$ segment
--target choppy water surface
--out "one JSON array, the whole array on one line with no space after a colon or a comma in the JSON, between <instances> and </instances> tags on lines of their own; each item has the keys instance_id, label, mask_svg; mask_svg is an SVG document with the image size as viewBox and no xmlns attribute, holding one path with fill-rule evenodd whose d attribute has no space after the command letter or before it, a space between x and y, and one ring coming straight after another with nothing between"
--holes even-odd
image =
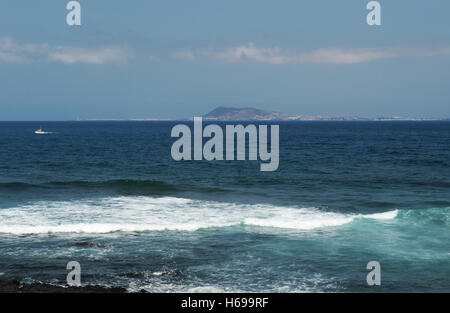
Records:
<instances>
[{"instance_id":1,"label":"choppy water surface","mask_svg":"<svg viewBox=\"0 0 450 313\"><path fill-rule=\"evenodd\" d=\"M0 279L18 279L24 282L38 281L56 283L66 280L66 263L74 259L82 264L82 283L125 286L128 290L209 292L226 291L320 292L339 291L449 291L450 264L449 227L450 205L450 122L302 122L280 123L280 166L277 172L259 172L259 162L239 161L208 162L204 161L175 162L170 156L172 122L1 122L0 130ZM382 268L382 287L366 287L366 264L372 260L380 261ZM41 125L52 134L38 136L33 133Z\"/></svg>"}]
</instances>

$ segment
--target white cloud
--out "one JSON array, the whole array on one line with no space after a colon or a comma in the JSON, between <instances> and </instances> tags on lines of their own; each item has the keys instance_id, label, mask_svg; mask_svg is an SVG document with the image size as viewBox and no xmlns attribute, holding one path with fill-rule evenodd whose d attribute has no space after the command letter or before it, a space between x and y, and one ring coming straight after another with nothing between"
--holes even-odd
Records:
<instances>
[{"instance_id":1,"label":"white cloud","mask_svg":"<svg viewBox=\"0 0 450 313\"><path fill-rule=\"evenodd\" d=\"M338 65L355 64L373 62L378 60L408 57L413 58L428 58L442 56L450 56L450 47L430 48L405 48L399 47L389 48L357 48L353 49L331 48L325 48L302 52L284 49L277 47L261 47L249 43L244 45L220 49L186 49L175 51L169 55L173 58L184 61L211 59L229 63L259 63L275 65L334 64ZM73 64L80 63L97 65L125 63L134 57L131 49L116 46L91 48L66 46L52 46L45 44L30 44L18 43L9 37L1 37L0 42L0 62L13 64L35 62L53 62L67 64ZM157 57L148 57L154 61Z\"/></svg>"},{"instance_id":2,"label":"white cloud","mask_svg":"<svg viewBox=\"0 0 450 313\"><path fill-rule=\"evenodd\" d=\"M27 59L21 56L16 55L12 53L0 51L0 62L13 63L23 63L27 62Z\"/></svg>"},{"instance_id":3,"label":"white cloud","mask_svg":"<svg viewBox=\"0 0 450 313\"><path fill-rule=\"evenodd\" d=\"M260 48L255 46L251 43L247 44L247 45L238 47L230 48L212 54L213 57L228 62L232 63L236 63L252 61L264 63L274 64L274 65L290 63L289 56L284 53L278 48Z\"/></svg>"},{"instance_id":4,"label":"white cloud","mask_svg":"<svg viewBox=\"0 0 450 313\"><path fill-rule=\"evenodd\" d=\"M24 63L29 62L35 57L42 56L48 49L48 45L23 44L17 44L9 37L0 38L0 61L11 63Z\"/></svg>"},{"instance_id":5,"label":"white cloud","mask_svg":"<svg viewBox=\"0 0 450 313\"><path fill-rule=\"evenodd\" d=\"M102 65L103 64L112 64L123 63L133 57L132 53L127 49L120 47L96 48L84 48L64 46L53 47L46 44L19 44L15 42L9 37L4 37L0 39L0 62L13 63L26 63L36 61L44 61L57 62L67 64L82 63Z\"/></svg>"},{"instance_id":6,"label":"white cloud","mask_svg":"<svg viewBox=\"0 0 450 313\"><path fill-rule=\"evenodd\" d=\"M294 63L301 64L306 64L310 63L317 64L355 64L375 61L380 59L393 58L398 57L397 53L396 53L390 49L381 49L368 48L364 49L355 49L351 50L337 49L320 49L307 53L298 56L292 60Z\"/></svg>"},{"instance_id":7,"label":"white cloud","mask_svg":"<svg viewBox=\"0 0 450 313\"><path fill-rule=\"evenodd\" d=\"M48 54L51 61L60 62L67 64L82 63L99 64L106 64L123 63L127 61L131 56L129 52L121 48L112 48L90 49L70 47L58 47Z\"/></svg>"},{"instance_id":8,"label":"white cloud","mask_svg":"<svg viewBox=\"0 0 450 313\"><path fill-rule=\"evenodd\" d=\"M179 51L171 55L180 59L191 60L209 58L231 63L248 63L252 62L269 64L274 65L283 65L288 64L293 65L316 64L356 64L376 61L383 59L406 57L423 57L450 56L450 48L417 49L405 48L362 48L354 49L324 48L302 53L285 50L277 47L272 48L262 47L257 47L252 42L245 45L219 50L191 51L187 50ZM180 56L189 56L184 58Z\"/></svg>"}]
</instances>

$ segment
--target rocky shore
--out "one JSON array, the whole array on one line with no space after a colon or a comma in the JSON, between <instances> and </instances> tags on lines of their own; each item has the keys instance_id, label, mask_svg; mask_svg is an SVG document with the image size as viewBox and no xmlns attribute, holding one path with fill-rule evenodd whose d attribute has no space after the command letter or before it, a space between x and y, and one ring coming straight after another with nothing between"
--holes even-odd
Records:
<instances>
[{"instance_id":1,"label":"rocky shore","mask_svg":"<svg viewBox=\"0 0 450 313\"><path fill-rule=\"evenodd\" d=\"M13 281L9 282L0 280L0 293L124 293L128 291L125 288L115 287L110 288L101 286L93 285L83 286L79 287L69 286L60 286L48 284L35 283L31 284L21 284L17 281Z\"/></svg>"}]
</instances>

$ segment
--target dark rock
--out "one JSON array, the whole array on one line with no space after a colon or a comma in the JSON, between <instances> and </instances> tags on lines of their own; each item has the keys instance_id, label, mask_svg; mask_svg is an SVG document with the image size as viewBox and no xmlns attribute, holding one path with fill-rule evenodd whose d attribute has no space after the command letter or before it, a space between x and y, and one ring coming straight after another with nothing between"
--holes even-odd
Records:
<instances>
[{"instance_id":1,"label":"dark rock","mask_svg":"<svg viewBox=\"0 0 450 313\"><path fill-rule=\"evenodd\" d=\"M19 292L19 288L20 284L18 281L14 281L8 282L4 281L0 281L0 292L5 293L15 293Z\"/></svg>"},{"instance_id":2,"label":"dark rock","mask_svg":"<svg viewBox=\"0 0 450 313\"><path fill-rule=\"evenodd\" d=\"M88 242L77 242L73 244L73 246L80 247L84 247L101 248L105 248L105 245L101 244L92 243Z\"/></svg>"},{"instance_id":3,"label":"dark rock","mask_svg":"<svg viewBox=\"0 0 450 313\"><path fill-rule=\"evenodd\" d=\"M59 286L48 284L39 283L27 284L20 286L20 282L14 281L10 282L0 281L0 293L125 293L128 291L124 288L118 287L106 287L94 285L90 285L78 287L70 286Z\"/></svg>"}]
</instances>

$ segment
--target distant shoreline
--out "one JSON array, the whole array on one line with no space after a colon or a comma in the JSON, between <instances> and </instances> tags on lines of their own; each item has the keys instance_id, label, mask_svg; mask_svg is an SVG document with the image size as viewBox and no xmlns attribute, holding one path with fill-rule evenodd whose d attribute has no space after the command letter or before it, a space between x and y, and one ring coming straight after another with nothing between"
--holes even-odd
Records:
<instances>
[{"instance_id":1,"label":"distant shoreline","mask_svg":"<svg viewBox=\"0 0 450 313\"><path fill-rule=\"evenodd\" d=\"M268 121L281 121L286 122L293 121L291 122L302 121L450 121L450 118L444 118L440 119L436 118L309 118L287 119L222 119L204 118L203 121L220 121L225 122L248 121L262 121L260 122ZM74 121L85 122L114 121L192 121L194 118L162 119L150 118L148 119L87 119L73 120Z\"/></svg>"},{"instance_id":2,"label":"distant shoreline","mask_svg":"<svg viewBox=\"0 0 450 313\"><path fill-rule=\"evenodd\" d=\"M203 118L203 122L450 122L450 118L444 118L440 119L434 118L415 118L391 119L387 118L383 119L379 118L369 119L344 119L346 118L338 119L297 119L232 119L228 120ZM182 122L193 121L193 118L181 118L177 119L91 119L69 120L0 120L0 123L41 123L64 122Z\"/></svg>"},{"instance_id":3,"label":"distant shoreline","mask_svg":"<svg viewBox=\"0 0 450 313\"><path fill-rule=\"evenodd\" d=\"M211 121L216 122L267 122L310 121L394 121L450 121L450 117L442 118L411 117L393 116L362 117L360 116L336 116L314 115L288 114L279 112L250 108L218 107L208 113L204 114L193 114L192 116L183 118L157 118L153 117L133 118L80 118L79 116L73 120L64 120L72 122L89 122L136 121L174 122L179 121L192 121L195 116L202 117L203 121L207 122ZM49 121L39 121L35 120L35 122L51 122Z\"/></svg>"},{"instance_id":4,"label":"distant shoreline","mask_svg":"<svg viewBox=\"0 0 450 313\"><path fill-rule=\"evenodd\" d=\"M44 283L36 283L22 284L18 281L8 281L0 280L0 293L125 293L128 291L122 287L109 287L94 285L89 285L77 287L69 286L61 282L61 285L55 285Z\"/></svg>"}]
</instances>

